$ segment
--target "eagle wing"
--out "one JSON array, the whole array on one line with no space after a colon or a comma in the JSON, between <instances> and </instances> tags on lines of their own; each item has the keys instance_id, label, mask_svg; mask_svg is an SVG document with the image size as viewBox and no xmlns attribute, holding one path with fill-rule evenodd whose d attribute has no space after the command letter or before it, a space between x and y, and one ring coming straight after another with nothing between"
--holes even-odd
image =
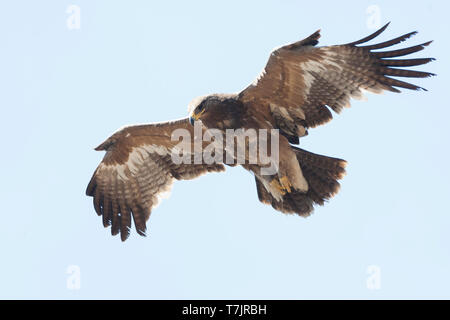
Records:
<instances>
[{"instance_id":1,"label":"eagle wing","mask_svg":"<svg viewBox=\"0 0 450 320\"><path fill-rule=\"evenodd\" d=\"M163 193L169 191L174 179L181 180L192 179L208 172L218 172L226 170L222 164L195 164L193 143L194 139L194 130L188 119L184 119L176 121L154 124L125 127L114 134L99 146L95 150L105 150L106 154L94 173L87 187L86 194L93 197L94 208L98 215L103 215L103 224L106 228L111 225L111 235L121 234L122 242L128 238L130 231L132 217L138 234L145 236L146 232L146 222L149 218L151 211L158 203L159 199ZM193 151L188 153L189 161L180 164L172 159L172 154L181 142L172 140L172 133L177 129L183 129L190 133L191 140L184 142L183 150Z\"/></svg>"},{"instance_id":2,"label":"eagle wing","mask_svg":"<svg viewBox=\"0 0 450 320\"><path fill-rule=\"evenodd\" d=\"M341 112L344 107L350 107L350 98L362 98L362 90L379 93L385 90L396 92L401 92L396 88L405 88L415 90L424 89L418 86L389 77L391 76L420 78L432 76L432 73L394 68L422 65L434 60L433 58L411 59L385 59L403 56L422 50L432 42L429 42L403 49L390 51L372 51L378 49L386 48L404 41L417 32L412 32L401 36L392 40L373 45L357 46L376 37L387 28L388 24L368 37L348 44L322 47L315 47L320 37L320 31L316 32L304 40L284 46L273 51L264 70L258 79L238 95L241 100L259 109L263 107L269 108L275 122L283 134L298 141L298 136L305 135L305 128L314 127L326 123L332 119L330 108L337 113Z\"/></svg>"}]
</instances>

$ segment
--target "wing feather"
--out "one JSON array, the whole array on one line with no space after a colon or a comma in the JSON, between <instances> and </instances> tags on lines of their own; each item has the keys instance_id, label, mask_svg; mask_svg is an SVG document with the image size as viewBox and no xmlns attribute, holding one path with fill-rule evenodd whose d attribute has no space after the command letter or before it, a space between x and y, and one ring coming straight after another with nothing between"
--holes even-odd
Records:
<instances>
[{"instance_id":1,"label":"wing feather","mask_svg":"<svg viewBox=\"0 0 450 320\"><path fill-rule=\"evenodd\" d=\"M138 235L145 236L147 231L146 222L149 218L151 211L158 203L162 194L169 191L174 180L191 179L208 172L217 172L225 170L223 164L176 164L172 162L171 151L179 142L171 140L171 135L174 130L182 128L188 130L193 138L193 128L189 123L187 118L179 121L146 125L127 127L119 131L102 143L96 150L105 150L106 154L94 173L86 189L86 194L93 197L93 202L96 213L102 217L104 227L111 226L112 235L121 234L122 241L126 240L130 233L132 218ZM187 143L193 144L193 140Z\"/></svg>"},{"instance_id":2,"label":"wing feather","mask_svg":"<svg viewBox=\"0 0 450 320\"><path fill-rule=\"evenodd\" d=\"M349 46L353 46L367 42L375 38L387 29L387 28L390 24L390 22L388 22L388 23L370 35L364 38L357 41L346 44Z\"/></svg>"},{"instance_id":3,"label":"wing feather","mask_svg":"<svg viewBox=\"0 0 450 320\"><path fill-rule=\"evenodd\" d=\"M337 113L341 112L343 108L350 106L350 98L362 98L362 90L379 93L385 90L395 92L400 92L398 88L404 88L414 90L426 90L422 87L390 77L423 78L433 76L434 73L396 68L422 65L431 62L434 58L404 59L384 59L405 56L423 50L432 41L399 50L383 51L371 51L373 50L387 48L405 41L418 32L411 32L391 40L372 45L358 46L375 38L387 28L388 24L374 33L360 40L348 44L323 47L315 47L320 36L318 32L302 41L282 47L273 51L263 72L257 80L238 95L240 99L256 108L268 108L274 118L275 126L281 130L286 136L297 136L296 132L305 132L298 129L299 125L305 128L313 127L326 123L333 118L330 108ZM287 109L286 116L281 119L273 113L273 105ZM304 119L296 119L292 116L300 110L304 115Z\"/></svg>"}]
</instances>

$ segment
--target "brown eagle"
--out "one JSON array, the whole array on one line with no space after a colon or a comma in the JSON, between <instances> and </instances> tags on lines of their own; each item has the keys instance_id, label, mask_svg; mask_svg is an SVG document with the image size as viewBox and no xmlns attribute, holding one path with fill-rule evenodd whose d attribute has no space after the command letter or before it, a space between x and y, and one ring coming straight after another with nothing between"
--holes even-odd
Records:
<instances>
[{"instance_id":1,"label":"brown eagle","mask_svg":"<svg viewBox=\"0 0 450 320\"><path fill-rule=\"evenodd\" d=\"M146 222L149 218L152 208L156 206L162 193L168 191L174 180L192 179L209 172L220 172L225 170L225 165L240 165L254 174L259 200L282 212L308 216L313 210L313 204L322 205L340 189L338 181L345 173L346 162L340 159L314 154L293 145L299 143L299 137L307 136L307 130L332 120L332 110L337 113L350 106L350 98L361 98L364 90L375 93L384 91L400 92L397 88L419 90L424 88L390 77L403 77L422 78L432 76L432 73L396 68L424 65L434 58L392 59L421 51L432 41L403 49L384 51L377 50L393 46L411 37L417 32L408 33L389 41L371 45L360 45L375 38L387 28L388 24L376 32L360 40L342 45L317 47L320 30L305 39L276 49L272 52L265 68L256 81L237 94L213 94L195 99L190 105L189 118L168 122L123 127L94 150L105 150L106 154L94 173L85 193L93 198L95 212L103 217L103 226L111 226L112 235L121 234L122 242L129 237L132 218L138 235L146 235ZM263 175L260 169L265 166L260 161L243 163L219 161L208 163L193 160L198 155L195 145L195 125L201 120L202 127L200 135L210 128L214 128L223 134L230 129L278 130L279 156L276 173ZM180 128L193 136L185 144L188 161L175 163L172 156L180 141L173 139L173 132ZM207 147L211 142L201 140L200 148ZM236 154L227 149L231 156L236 161ZM245 145L249 147L251 143L247 138Z\"/></svg>"}]
</instances>

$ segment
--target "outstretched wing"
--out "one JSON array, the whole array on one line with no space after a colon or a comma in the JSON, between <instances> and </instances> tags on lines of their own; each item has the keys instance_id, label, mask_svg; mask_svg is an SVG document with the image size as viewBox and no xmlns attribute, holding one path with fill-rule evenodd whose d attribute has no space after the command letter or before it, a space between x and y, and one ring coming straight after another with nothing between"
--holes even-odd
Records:
<instances>
[{"instance_id":1,"label":"outstretched wing","mask_svg":"<svg viewBox=\"0 0 450 320\"><path fill-rule=\"evenodd\" d=\"M323 47L316 47L320 35L319 30L304 40L285 46L273 51L262 74L255 82L240 93L240 99L252 105L256 108L269 108L278 128L286 135L295 137L302 136L305 132L305 128L314 127L325 123L333 119L329 108L338 113L345 107L350 107L350 98L361 98L363 90L379 93L384 90L395 92L401 92L396 88L405 88L414 90L425 89L409 83L392 78L389 76L421 78L434 75L430 73L396 68L423 65L435 59L430 58L414 59L385 59L404 56L422 50L432 42L429 42L403 49L391 51L373 51L377 49L386 48L404 41L417 32L412 32L391 40L374 45L358 46L376 37L387 28L388 24L368 37L348 44Z\"/></svg>"},{"instance_id":2,"label":"outstretched wing","mask_svg":"<svg viewBox=\"0 0 450 320\"><path fill-rule=\"evenodd\" d=\"M111 235L121 234L122 242L128 238L130 231L132 217L138 234L145 235L146 231L146 222L149 218L151 211L158 203L160 196L165 192L169 191L174 179L181 180L192 179L208 172L218 172L226 170L222 164L195 164L193 143L194 131L187 118L179 121L127 127L117 132L100 145L96 150L106 150L106 154L94 173L86 190L86 194L93 197L94 208L98 215L103 215L103 224L106 228L111 225ZM177 129L186 129L184 139L173 141L172 134ZM172 150L180 155L182 150L187 151L187 158L181 163L181 158L176 158L177 162L172 160ZM191 138L186 141L186 137Z\"/></svg>"}]
</instances>

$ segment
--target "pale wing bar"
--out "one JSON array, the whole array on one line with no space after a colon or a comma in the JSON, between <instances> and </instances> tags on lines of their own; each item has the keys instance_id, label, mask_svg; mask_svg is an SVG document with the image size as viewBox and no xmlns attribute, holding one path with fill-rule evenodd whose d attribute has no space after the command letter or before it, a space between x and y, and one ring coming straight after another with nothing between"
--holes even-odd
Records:
<instances>
[{"instance_id":1,"label":"pale wing bar","mask_svg":"<svg viewBox=\"0 0 450 320\"><path fill-rule=\"evenodd\" d=\"M428 72L394 68L401 67L419 66L431 62L435 58L403 59L385 59L405 56L422 50L431 43L431 41L418 45L402 49L389 51L371 51L388 47L401 43L418 32L411 32L391 40L372 45L362 46L356 46L373 39L387 28L388 24L371 35L360 40L348 44L328 47L317 48L317 54L324 56L324 70L317 71L313 70L306 70L313 79L303 105L299 106L305 111L306 118L304 123L305 127L314 127L325 123L333 119L329 107L339 114L344 107L348 107L350 98L357 98L361 96L361 88L377 93L383 90L394 92L400 92L399 87L413 90L427 90L419 86L390 77L424 78L436 75ZM342 70L337 71L336 65Z\"/></svg>"},{"instance_id":2,"label":"pale wing bar","mask_svg":"<svg viewBox=\"0 0 450 320\"><path fill-rule=\"evenodd\" d=\"M129 237L131 226L133 220L137 233L144 237L147 231L146 222L149 218L151 211L158 203L162 194L169 191L174 180L189 180L209 172L218 172L226 170L222 164L194 164L192 155L191 164L175 164L172 160L170 139L165 135L157 135L158 132L146 132L145 126L137 126L120 131L111 137L96 150L107 150L103 160L94 172L86 190L86 194L93 197L93 202L96 213L102 217L104 227L111 226L112 235L120 234L123 242ZM142 143L143 138L147 143Z\"/></svg>"}]
</instances>

